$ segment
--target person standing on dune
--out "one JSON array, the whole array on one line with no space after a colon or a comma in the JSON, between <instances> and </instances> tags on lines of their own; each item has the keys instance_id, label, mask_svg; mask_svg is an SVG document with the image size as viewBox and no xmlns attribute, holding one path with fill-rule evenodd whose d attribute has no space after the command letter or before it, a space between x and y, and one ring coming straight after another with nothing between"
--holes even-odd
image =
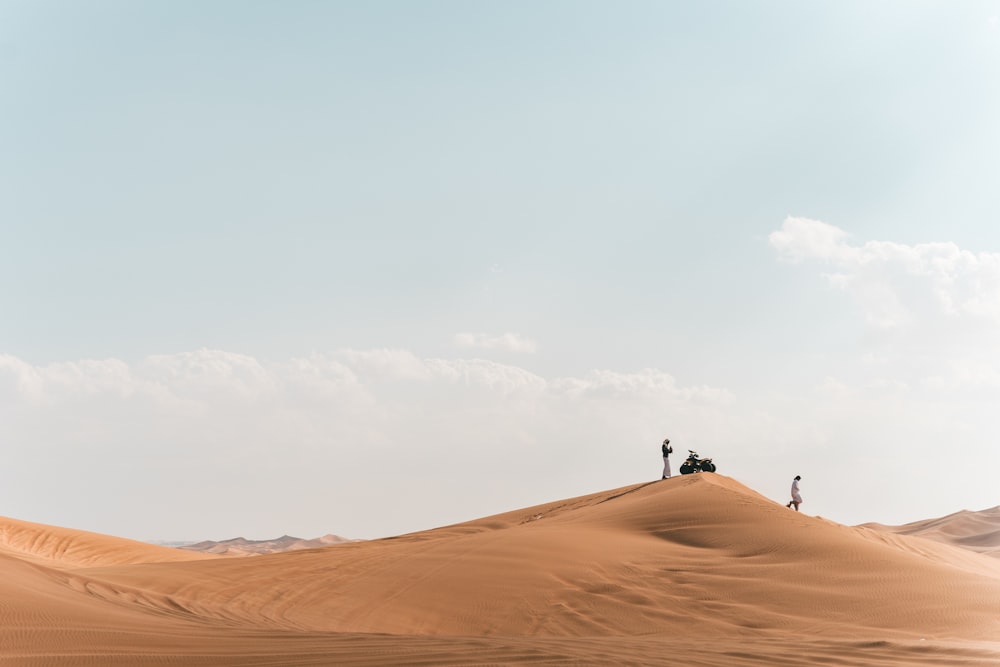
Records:
<instances>
[{"instance_id":1,"label":"person standing on dune","mask_svg":"<svg viewBox=\"0 0 1000 667\"><path fill-rule=\"evenodd\" d=\"M665 439L662 444L662 453L664 464L662 479L666 479L671 477L671 473L669 459L669 454L673 452L669 439Z\"/></svg>"},{"instance_id":2,"label":"person standing on dune","mask_svg":"<svg viewBox=\"0 0 1000 667\"><path fill-rule=\"evenodd\" d=\"M794 510L799 511L799 505L803 502L799 488L799 482L802 477L797 475L792 482L791 493L792 500L785 506L790 508L794 505Z\"/></svg>"}]
</instances>

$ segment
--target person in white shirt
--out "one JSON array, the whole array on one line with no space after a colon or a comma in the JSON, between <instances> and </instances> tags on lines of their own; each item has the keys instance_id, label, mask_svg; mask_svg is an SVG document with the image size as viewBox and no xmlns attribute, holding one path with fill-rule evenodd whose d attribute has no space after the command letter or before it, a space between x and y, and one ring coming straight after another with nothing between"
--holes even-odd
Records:
<instances>
[{"instance_id":1,"label":"person in white shirt","mask_svg":"<svg viewBox=\"0 0 1000 667\"><path fill-rule=\"evenodd\" d=\"M802 477L797 475L792 482L791 493L792 500L785 506L790 508L794 505L794 510L799 511L799 505L803 502L799 488L799 482Z\"/></svg>"}]
</instances>

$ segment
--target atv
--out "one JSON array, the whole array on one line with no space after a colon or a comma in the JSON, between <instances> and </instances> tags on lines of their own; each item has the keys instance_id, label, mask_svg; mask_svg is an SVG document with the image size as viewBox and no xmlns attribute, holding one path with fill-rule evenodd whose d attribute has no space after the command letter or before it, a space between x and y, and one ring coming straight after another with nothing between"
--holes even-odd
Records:
<instances>
[{"instance_id":1,"label":"atv","mask_svg":"<svg viewBox=\"0 0 1000 667\"><path fill-rule=\"evenodd\" d=\"M696 451L689 450L689 455L680 468L680 474L690 474L700 472L716 472L716 467L711 458L700 458Z\"/></svg>"}]
</instances>

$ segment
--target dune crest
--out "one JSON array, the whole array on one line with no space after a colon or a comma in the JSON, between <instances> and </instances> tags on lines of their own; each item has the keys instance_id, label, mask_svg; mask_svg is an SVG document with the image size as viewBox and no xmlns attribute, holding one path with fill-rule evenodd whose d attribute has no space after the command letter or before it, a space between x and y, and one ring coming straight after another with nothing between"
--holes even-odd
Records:
<instances>
[{"instance_id":1,"label":"dune crest","mask_svg":"<svg viewBox=\"0 0 1000 667\"><path fill-rule=\"evenodd\" d=\"M5 554L30 562L60 569L160 562L174 562L202 560L213 556L188 552L180 552L176 549L84 531L35 523L0 516L0 554Z\"/></svg>"},{"instance_id":2,"label":"dune crest","mask_svg":"<svg viewBox=\"0 0 1000 667\"><path fill-rule=\"evenodd\" d=\"M882 531L903 535L920 537L967 549L1000 559L1000 506L978 511L964 510L938 518L918 521L898 526L870 523L862 526Z\"/></svg>"}]
</instances>

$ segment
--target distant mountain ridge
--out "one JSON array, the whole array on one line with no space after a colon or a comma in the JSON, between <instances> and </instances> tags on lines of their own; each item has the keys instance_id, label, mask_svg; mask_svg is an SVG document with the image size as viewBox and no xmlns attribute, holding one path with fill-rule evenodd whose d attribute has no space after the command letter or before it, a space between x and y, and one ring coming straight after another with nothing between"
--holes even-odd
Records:
<instances>
[{"instance_id":1,"label":"distant mountain ridge","mask_svg":"<svg viewBox=\"0 0 1000 667\"><path fill-rule=\"evenodd\" d=\"M318 538L307 539L286 535L270 540L250 540L240 537L219 541L204 541L193 544L180 545L178 548L197 552L231 556L250 556L325 547L355 541L331 533Z\"/></svg>"}]
</instances>

